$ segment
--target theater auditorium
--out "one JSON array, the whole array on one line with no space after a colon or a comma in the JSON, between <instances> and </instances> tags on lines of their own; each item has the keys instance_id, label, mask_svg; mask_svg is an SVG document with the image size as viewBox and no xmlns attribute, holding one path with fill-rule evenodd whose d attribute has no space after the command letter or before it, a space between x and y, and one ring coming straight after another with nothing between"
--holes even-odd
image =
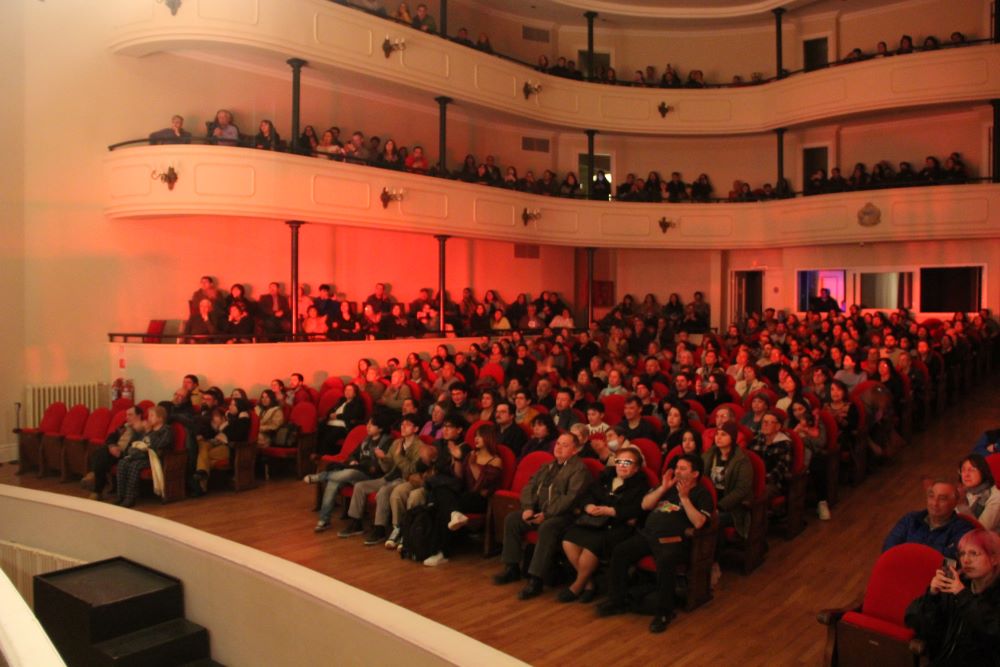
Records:
<instances>
[{"instance_id":1,"label":"theater auditorium","mask_svg":"<svg viewBox=\"0 0 1000 667\"><path fill-rule=\"evenodd\" d=\"M747 665L994 664L1000 635L1000 319L1000 18L991 0L427 0L104 0L98 3L10 1L0 7L5 152L0 156L4 305L0 338L0 663L15 665L303 665L313 662L438 665Z\"/></svg>"}]
</instances>

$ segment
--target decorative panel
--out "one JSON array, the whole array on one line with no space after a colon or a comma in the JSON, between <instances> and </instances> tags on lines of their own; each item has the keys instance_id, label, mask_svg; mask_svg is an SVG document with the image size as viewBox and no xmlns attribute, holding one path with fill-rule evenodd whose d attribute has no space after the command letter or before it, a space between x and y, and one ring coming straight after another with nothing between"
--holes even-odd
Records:
<instances>
[{"instance_id":1,"label":"decorative panel","mask_svg":"<svg viewBox=\"0 0 1000 667\"><path fill-rule=\"evenodd\" d=\"M964 59L956 62L926 63L917 66L897 67L892 70L890 78L892 91L897 92L933 91L945 87L962 87L984 85L989 81L989 67L986 59Z\"/></svg>"},{"instance_id":2,"label":"decorative panel","mask_svg":"<svg viewBox=\"0 0 1000 667\"><path fill-rule=\"evenodd\" d=\"M255 170L252 166L243 165L202 163L195 166L194 173L194 190L197 195L250 197L255 194Z\"/></svg>"},{"instance_id":3,"label":"decorative panel","mask_svg":"<svg viewBox=\"0 0 1000 667\"><path fill-rule=\"evenodd\" d=\"M725 238L733 235L733 216L705 215L683 215L678 226L682 237L688 237Z\"/></svg>"},{"instance_id":4,"label":"decorative panel","mask_svg":"<svg viewBox=\"0 0 1000 667\"><path fill-rule=\"evenodd\" d=\"M575 211L544 208L542 210L541 217L533 223L540 232L558 235L573 234L579 231L579 214Z\"/></svg>"},{"instance_id":5,"label":"decorative panel","mask_svg":"<svg viewBox=\"0 0 1000 667\"><path fill-rule=\"evenodd\" d=\"M600 219L600 230L603 235L609 237L625 236L630 237L649 237L651 229L649 216L643 215L603 214Z\"/></svg>"},{"instance_id":6,"label":"decorative panel","mask_svg":"<svg viewBox=\"0 0 1000 667\"><path fill-rule=\"evenodd\" d=\"M575 114L580 111L580 95L572 90L561 86L552 86L545 83L537 98L539 106L543 109L559 112L567 112Z\"/></svg>"},{"instance_id":7,"label":"decorative panel","mask_svg":"<svg viewBox=\"0 0 1000 667\"><path fill-rule=\"evenodd\" d=\"M198 16L207 19L221 20L231 23L254 24L258 23L259 13L258 0L198 0Z\"/></svg>"},{"instance_id":8,"label":"decorative panel","mask_svg":"<svg viewBox=\"0 0 1000 667\"><path fill-rule=\"evenodd\" d=\"M516 96L518 92L517 87L517 79L514 73L487 66L480 65L476 65L474 72L476 88L484 93L511 96Z\"/></svg>"},{"instance_id":9,"label":"decorative panel","mask_svg":"<svg viewBox=\"0 0 1000 667\"><path fill-rule=\"evenodd\" d=\"M408 46L401 51L401 61L406 69L415 71L425 75L441 77L447 79L450 75L450 57L445 51L424 44L417 48Z\"/></svg>"},{"instance_id":10,"label":"decorative panel","mask_svg":"<svg viewBox=\"0 0 1000 667\"><path fill-rule=\"evenodd\" d=\"M314 175L312 182L312 198L314 203L321 205L331 205L343 208L362 209L369 209L372 203L370 185L366 182L356 180L320 175Z\"/></svg>"},{"instance_id":11,"label":"decorative panel","mask_svg":"<svg viewBox=\"0 0 1000 667\"><path fill-rule=\"evenodd\" d=\"M153 170L151 165L142 164L136 165L116 167L110 170L109 194L113 198L149 194L153 180L152 176Z\"/></svg>"},{"instance_id":12,"label":"decorative panel","mask_svg":"<svg viewBox=\"0 0 1000 667\"><path fill-rule=\"evenodd\" d=\"M364 25L337 19L323 13L316 13L314 21L314 38L317 44L364 56L371 56L374 51L374 37L372 29Z\"/></svg>"},{"instance_id":13,"label":"decorative panel","mask_svg":"<svg viewBox=\"0 0 1000 667\"><path fill-rule=\"evenodd\" d=\"M921 198L907 201L895 202L892 206L892 225L904 227L938 227L942 225L963 225L982 224L988 222L990 210L989 201L984 198L958 198L947 201L936 201L931 198Z\"/></svg>"},{"instance_id":14,"label":"decorative panel","mask_svg":"<svg viewBox=\"0 0 1000 667\"><path fill-rule=\"evenodd\" d=\"M513 228L515 224L516 209L510 202L503 202L476 197L474 205L474 219L476 223L489 226Z\"/></svg>"},{"instance_id":15,"label":"decorative panel","mask_svg":"<svg viewBox=\"0 0 1000 667\"><path fill-rule=\"evenodd\" d=\"M652 115L653 111L650 101L645 99L637 100L629 97L604 95L600 99L601 116L621 120L648 120Z\"/></svg>"},{"instance_id":16,"label":"decorative panel","mask_svg":"<svg viewBox=\"0 0 1000 667\"><path fill-rule=\"evenodd\" d=\"M449 215L449 199L447 195L439 192L435 192L418 188L404 188L403 197L400 203L400 210L404 215L444 219Z\"/></svg>"}]
</instances>

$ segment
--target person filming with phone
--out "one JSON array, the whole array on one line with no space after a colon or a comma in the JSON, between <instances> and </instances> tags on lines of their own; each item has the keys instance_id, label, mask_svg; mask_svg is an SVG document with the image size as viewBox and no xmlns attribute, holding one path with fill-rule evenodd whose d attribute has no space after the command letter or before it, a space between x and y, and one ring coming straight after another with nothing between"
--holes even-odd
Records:
<instances>
[{"instance_id":1,"label":"person filming with phone","mask_svg":"<svg viewBox=\"0 0 1000 667\"><path fill-rule=\"evenodd\" d=\"M926 593L910 604L905 615L905 624L914 629L918 637L926 641L928 657L934 667L1000 665L1000 556L1000 537L997 533L980 528L965 534L958 543L958 561L945 557L942 566L935 574Z\"/></svg>"}]
</instances>

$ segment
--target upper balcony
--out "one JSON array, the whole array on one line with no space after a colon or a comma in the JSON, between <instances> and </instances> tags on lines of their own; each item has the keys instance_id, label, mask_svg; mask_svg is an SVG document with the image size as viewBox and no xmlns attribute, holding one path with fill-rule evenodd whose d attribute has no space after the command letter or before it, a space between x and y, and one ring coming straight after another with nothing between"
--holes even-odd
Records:
<instances>
[{"instance_id":1,"label":"upper balcony","mask_svg":"<svg viewBox=\"0 0 1000 667\"><path fill-rule=\"evenodd\" d=\"M304 58L314 70L334 76L348 72L412 90L440 95L549 125L621 133L688 135L717 135L754 133L887 109L964 102L1000 98L1000 45L982 45L864 61L749 87L695 90L627 88L580 82L542 74L522 64L489 55L363 12L322 0L188 0L172 15L166 4L155 0L107 0L111 14L118 20L110 46L115 53L137 56L163 51L226 47L227 52L282 63L289 57ZM382 51L385 40L403 47L387 54ZM530 93L525 87L541 87Z\"/></svg>"},{"instance_id":2,"label":"upper balcony","mask_svg":"<svg viewBox=\"0 0 1000 667\"><path fill-rule=\"evenodd\" d=\"M201 145L167 145L119 149L105 156L106 214L115 220L162 216L200 215L277 220L299 219L309 222L575 247L729 249L898 241L1000 237L1000 184L934 186L852 192L752 203L670 204L603 202L553 198L377 168L259 150ZM173 167L177 178L170 188L157 177Z\"/></svg>"}]
</instances>

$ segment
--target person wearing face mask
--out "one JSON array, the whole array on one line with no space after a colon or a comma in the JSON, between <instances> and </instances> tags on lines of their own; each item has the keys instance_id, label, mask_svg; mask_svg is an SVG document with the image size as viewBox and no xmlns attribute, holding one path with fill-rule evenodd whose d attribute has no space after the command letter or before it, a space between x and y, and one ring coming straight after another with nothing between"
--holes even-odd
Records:
<instances>
[{"instance_id":1,"label":"person wearing face mask","mask_svg":"<svg viewBox=\"0 0 1000 667\"><path fill-rule=\"evenodd\" d=\"M928 656L932 664L939 667L1000 664L1000 600L1000 536L988 530L976 529L964 535L958 545L958 570L953 562L945 562L932 579L926 593L911 603L906 611L904 623L915 630L918 637L926 642Z\"/></svg>"}]
</instances>

